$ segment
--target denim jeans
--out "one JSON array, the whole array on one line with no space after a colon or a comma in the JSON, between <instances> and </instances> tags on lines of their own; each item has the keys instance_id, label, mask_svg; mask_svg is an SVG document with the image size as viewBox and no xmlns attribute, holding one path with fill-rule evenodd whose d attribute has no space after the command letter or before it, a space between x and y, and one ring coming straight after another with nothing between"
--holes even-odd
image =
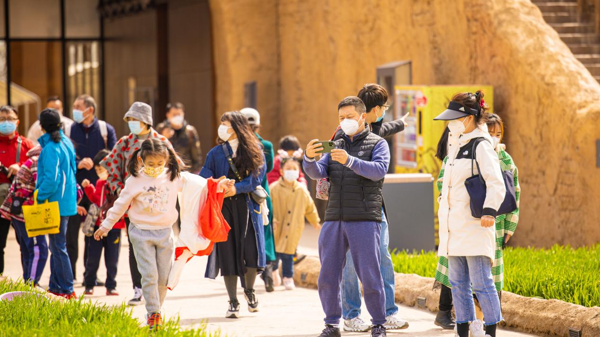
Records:
<instances>
[{"instance_id":1,"label":"denim jeans","mask_svg":"<svg viewBox=\"0 0 600 337\"><path fill-rule=\"evenodd\" d=\"M277 253L277 258L275 263L275 267L279 265L279 260L283 261L282 262L282 273L283 277L288 278L293 278L294 272L294 263L293 258L294 260L294 255L279 253ZM273 269L276 270L278 269Z\"/></svg>"},{"instance_id":2,"label":"denim jeans","mask_svg":"<svg viewBox=\"0 0 600 337\"><path fill-rule=\"evenodd\" d=\"M49 248L51 253L50 260L50 281L48 290L51 292L61 294L73 294L73 275L69 258L66 247L66 235L69 217L61 217L60 230L59 234L52 234L48 235L49 239Z\"/></svg>"},{"instance_id":3,"label":"denim jeans","mask_svg":"<svg viewBox=\"0 0 600 337\"><path fill-rule=\"evenodd\" d=\"M398 308L395 303L395 277L392 260L389 251L389 233L387 220L382 212L381 232L380 237L380 253L381 257L380 270L383 278L385 295L386 317L398 313ZM348 252L346 258L346 264L343 272L342 289L343 319L352 319L361 315L361 293L358 278L350 252Z\"/></svg>"},{"instance_id":4,"label":"denim jeans","mask_svg":"<svg viewBox=\"0 0 600 337\"><path fill-rule=\"evenodd\" d=\"M20 247L23 272L23 280L27 282L31 282L36 285L39 283L48 258L48 246L45 235L42 235L30 238L27 234L25 224L19 220L13 219L12 222L13 227L17 236Z\"/></svg>"},{"instance_id":5,"label":"denim jeans","mask_svg":"<svg viewBox=\"0 0 600 337\"><path fill-rule=\"evenodd\" d=\"M456 324L472 322L476 319L473 292L474 291L480 304L484 315L485 325L491 325L496 324L503 320L501 311L499 298L494 283L491 270L491 262L488 256L449 256L449 280L452 286L452 294L456 316Z\"/></svg>"}]
</instances>

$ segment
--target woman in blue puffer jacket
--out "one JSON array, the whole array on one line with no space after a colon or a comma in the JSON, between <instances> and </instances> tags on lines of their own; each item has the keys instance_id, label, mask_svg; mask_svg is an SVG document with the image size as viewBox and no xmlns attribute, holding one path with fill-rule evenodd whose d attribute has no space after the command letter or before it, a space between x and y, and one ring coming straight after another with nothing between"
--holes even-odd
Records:
<instances>
[{"instance_id":1,"label":"woman in blue puffer jacket","mask_svg":"<svg viewBox=\"0 0 600 337\"><path fill-rule=\"evenodd\" d=\"M51 254L51 272L48 292L68 299L76 298L73 288L73 276L69 258L66 249L66 234L68 219L77 213L77 188L75 176L76 169L75 152L72 142L63 134L60 114L55 109L46 109L40 113L40 124L45 134L38 140L42 148L38 163L38 171L36 187L38 203L48 202L58 202L60 213L60 233L49 235L49 247Z\"/></svg>"}]
</instances>

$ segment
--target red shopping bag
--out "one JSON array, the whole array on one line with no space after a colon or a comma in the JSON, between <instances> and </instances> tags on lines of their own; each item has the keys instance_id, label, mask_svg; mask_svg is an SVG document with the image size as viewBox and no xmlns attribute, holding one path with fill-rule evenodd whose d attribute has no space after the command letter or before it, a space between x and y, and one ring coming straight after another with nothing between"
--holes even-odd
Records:
<instances>
[{"instance_id":1,"label":"red shopping bag","mask_svg":"<svg viewBox=\"0 0 600 337\"><path fill-rule=\"evenodd\" d=\"M199 232L212 242L223 242L227 241L228 235L230 228L229 224L227 223L222 214L222 206L224 198L224 192L217 193L217 187L220 180L208 179L207 184L208 192L206 201L200 214L199 225L200 227ZM212 244L207 249L212 249Z\"/></svg>"}]
</instances>

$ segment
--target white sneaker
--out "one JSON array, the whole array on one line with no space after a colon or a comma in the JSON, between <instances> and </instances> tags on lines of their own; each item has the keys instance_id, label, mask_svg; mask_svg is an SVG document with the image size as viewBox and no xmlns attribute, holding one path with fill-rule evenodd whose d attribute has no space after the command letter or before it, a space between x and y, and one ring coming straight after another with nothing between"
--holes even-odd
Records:
<instances>
[{"instance_id":1,"label":"white sneaker","mask_svg":"<svg viewBox=\"0 0 600 337\"><path fill-rule=\"evenodd\" d=\"M143 297L143 293L141 288L136 288L138 287L134 288L134 297L127 303L131 306L136 306L140 305L145 304L145 301Z\"/></svg>"},{"instance_id":2,"label":"white sneaker","mask_svg":"<svg viewBox=\"0 0 600 337\"><path fill-rule=\"evenodd\" d=\"M403 320L396 315L398 314L394 314L386 317L386 322L384 325L386 329L391 330L397 330L406 329L409 327L409 323Z\"/></svg>"},{"instance_id":3,"label":"white sneaker","mask_svg":"<svg viewBox=\"0 0 600 337\"><path fill-rule=\"evenodd\" d=\"M371 327L371 325L363 321L361 317L357 315L357 317L348 320L344 320L344 323L343 330L349 332L364 332L368 331Z\"/></svg>"},{"instance_id":4,"label":"white sneaker","mask_svg":"<svg viewBox=\"0 0 600 337\"><path fill-rule=\"evenodd\" d=\"M275 270L272 275L273 279L273 286L276 287L281 285L282 284L282 280L280 274L279 275L279 270Z\"/></svg>"},{"instance_id":5,"label":"white sneaker","mask_svg":"<svg viewBox=\"0 0 600 337\"><path fill-rule=\"evenodd\" d=\"M469 327L470 329L471 337L486 337L485 331L484 324L481 320L476 320L472 322L471 322Z\"/></svg>"},{"instance_id":6,"label":"white sneaker","mask_svg":"<svg viewBox=\"0 0 600 337\"><path fill-rule=\"evenodd\" d=\"M286 290L294 290L295 288L295 284L293 278L288 278L284 277L283 280L283 285L284 285Z\"/></svg>"}]
</instances>

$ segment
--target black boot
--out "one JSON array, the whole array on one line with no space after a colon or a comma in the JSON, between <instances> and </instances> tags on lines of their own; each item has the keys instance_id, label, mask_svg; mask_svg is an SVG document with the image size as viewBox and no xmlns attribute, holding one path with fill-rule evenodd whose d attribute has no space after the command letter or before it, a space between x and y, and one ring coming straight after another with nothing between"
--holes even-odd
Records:
<instances>
[{"instance_id":1,"label":"black boot","mask_svg":"<svg viewBox=\"0 0 600 337\"><path fill-rule=\"evenodd\" d=\"M386 329L384 326L385 325L373 325L371 329L371 336L374 337L385 337L387 336Z\"/></svg>"},{"instance_id":2,"label":"black boot","mask_svg":"<svg viewBox=\"0 0 600 337\"><path fill-rule=\"evenodd\" d=\"M449 311L438 311L438 312L435 319L434 324L443 328L444 329L451 330L455 328L455 322L453 318L452 319L452 314L451 310L447 310Z\"/></svg>"},{"instance_id":3,"label":"black boot","mask_svg":"<svg viewBox=\"0 0 600 337\"><path fill-rule=\"evenodd\" d=\"M269 292L273 292L274 290L272 274L273 270L272 269L272 264L270 263L268 264L267 264L261 276L265 284L266 291Z\"/></svg>"}]
</instances>

